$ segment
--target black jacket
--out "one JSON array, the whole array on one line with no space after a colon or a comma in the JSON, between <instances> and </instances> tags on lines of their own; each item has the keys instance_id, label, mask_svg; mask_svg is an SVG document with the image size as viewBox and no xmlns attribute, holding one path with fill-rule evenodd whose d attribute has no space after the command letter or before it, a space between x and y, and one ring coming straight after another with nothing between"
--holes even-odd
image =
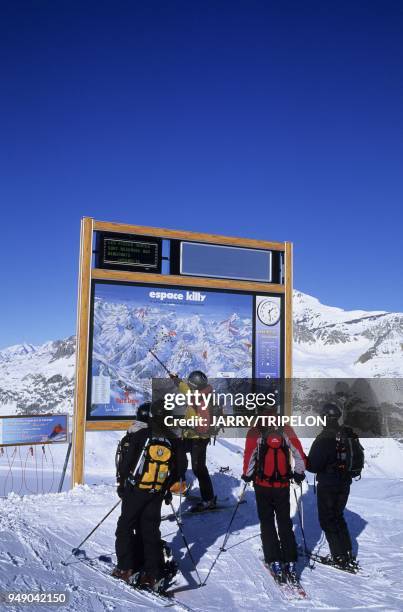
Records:
<instances>
[{"instance_id":1,"label":"black jacket","mask_svg":"<svg viewBox=\"0 0 403 612\"><path fill-rule=\"evenodd\" d=\"M153 430L148 426L139 422L134 422L121 442L121 446L127 444L125 448L125 452L123 452L119 467L118 486L123 487L130 473L132 473L136 467L147 442L154 437L164 436L165 433L157 429ZM168 437L172 447L173 459L170 476L165 488L170 484L179 478L178 474L181 470L183 452L179 441L176 438Z\"/></svg>"},{"instance_id":2,"label":"black jacket","mask_svg":"<svg viewBox=\"0 0 403 612\"><path fill-rule=\"evenodd\" d=\"M317 474L317 480L320 485L337 485L342 483L349 484L353 481L350 476L341 472L335 467L337 458L336 451L336 434L340 427L335 428L327 426L323 430L314 441L309 452L307 460L307 470Z\"/></svg>"},{"instance_id":3,"label":"black jacket","mask_svg":"<svg viewBox=\"0 0 403 612\"><path fill-rule=\"evenodd\" d=\"M121 444L124 448L122 453L122 457L119 468L119 484L123 486L129 474L133 471L137 464L143 451L147 441L151 436L151 428L146 426L144 427L137 427L131 426L121 442Z\"/></svg>"}]
</instances>

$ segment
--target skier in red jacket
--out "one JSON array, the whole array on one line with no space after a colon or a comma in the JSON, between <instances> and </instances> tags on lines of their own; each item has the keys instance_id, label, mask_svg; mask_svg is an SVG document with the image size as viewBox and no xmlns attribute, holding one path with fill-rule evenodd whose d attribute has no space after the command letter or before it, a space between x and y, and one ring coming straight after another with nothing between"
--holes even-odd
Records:
<instances>
[{"instance_id":1,"label":"skier in red jacket","mask_svg":"<svg viewBox=\"0 0 403 612\"><path fill-rule=\"evenodd\" d=\"M246 438L242 479L246 482L253 482L256 498L257 509L261 527L261 536L265 562L275 579L280 582L297 580L296 572L297 550L290 513L290 479L299 484L305 479L305 473L306 458L300 442L292 428L287 425L280 429L273 428L262 428L254 427L249 430ZM290 451L294 461L294 470L290 464ZM275 518L277 522L277 530L275 523Z\"/></svg>"}]
</instances>

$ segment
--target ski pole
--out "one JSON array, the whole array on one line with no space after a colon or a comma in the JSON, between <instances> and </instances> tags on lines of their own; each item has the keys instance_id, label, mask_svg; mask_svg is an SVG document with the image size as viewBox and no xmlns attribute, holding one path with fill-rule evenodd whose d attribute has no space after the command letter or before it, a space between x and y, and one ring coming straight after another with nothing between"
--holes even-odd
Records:
<instances>
[{"instance_id":1,"label":"ski pole","mask_svg":"<svg viewBox=\"0 0 403 612\"><path fill-rule=\"evenodd\" d=\"M163 368L168 374L170 376L172 374L166 366L153 351L152 349L148 349L150 353L157 361Z\"/></svg>"},{"instance_id":2,"label":"ski pole","mask_svg":"<svg viewBox=\"0 0 403 612\"><path fill-rule=\"evenodd\" d=\"M73 548L70 554L65 561L61 561L63 565L66 565L66 561L71 557L69 556L75 556L79 553L80 548L91 536L99 527L109 516L117 507L121 502L120 498L119 500L112 508L91 531L86 537L77 547Z\"/></svg>"},{"instance_id":3,"label":"ski pole","mask_svg":"<svg viewBox=\"0 0 403 612\"><path fill-rule=\"evenodd\" d=\"M304 511L303 498L302 483L299 484L300 492L300 498L299 496L300 504L300 508L302 525L303 529L304 527Z\"/></svg>"},{"instance_id":4,"label":"ski pole","mask_svg":"<svg viewBox=\"0 0 403 612\"><path fill-rule=\"evenodd\" d=\"M231 518L223 543L222 547L220 549L221 551L225 551L225 547L228 540L230 536L230 530L234 519L240 504L242 501L248 484L246 481L245 483L241 493L239 497Z\"/></svg>"},{"instance_id":5,"label":"ski pole","mask_svg":"<svg viewBox=\"0 0 403 612\"><path fill-rule=\"evenodd\" d=\"M181 477L180 480L180 484L179 503L179 520L181 524L182 522L182 483L183 481Z\"/></svg>"},{"instance_id":6,"label":"ski pole","mask_svg":"<svg viewBox=\"0 0 403 612\"><path fill-rule=\"evenodd\" d=\"M303 539L304 545L305 554L309 557L310 553L307 546L304 529L300 510L297 496L295 487L294 489L294 493L299 520L299 522ZM302 485L301 487L301 495L302 493Z\"/></svg>"},{"instance_id":7,"label":"ski pole","mask_svg":"<svg viewBox=\"0 0 403 612\"><path fill-rule=\"evenodd\" d=\"M239 497L231 518L229 525L224 538L223 543L218 552L214 560L204 581L203 586L206 585L208 579L211 573L221 554L221 553L225 551L225 546L230 536L230 530L234 519L240 504L242 501L248 484L249 483L245 482L243 489Z\"/></svg>"},{"instance_id":8,"label":"ski pole","mask_svg":"<svg viewBox=\"0 0 403 612\"><path fill-rule=\"evenodd\" d=\"M172 500L170 503L172 511L174 515L179 529L183 540L190 558L194 567L197 576L199 581L199 586L203 586L202 580L201 579L195 562L190 550L189 545L186 538L181 524L178 519L178 517L173 505Z\"/></svg>"}]
</instances>

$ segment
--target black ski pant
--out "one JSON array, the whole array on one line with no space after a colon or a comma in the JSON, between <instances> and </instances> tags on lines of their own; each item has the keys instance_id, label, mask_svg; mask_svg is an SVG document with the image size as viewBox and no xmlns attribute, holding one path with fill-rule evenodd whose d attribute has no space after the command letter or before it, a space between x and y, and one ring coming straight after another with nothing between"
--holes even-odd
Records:
<instances>
[{"instance_id":1,"label":"black ski pant","mask_svg":"<svg viewBox=\"0 0 403 612\"><path fill-rule=\"evenodd\" d=\"M289 487L267 487L256 485L254 486L256 498L257 508L261 529L261 536L264 558L267 563L274 561L292 562L297 560L297 550L292 521L290 517L290 491ZM277 528L276 530L275 519L277 523Z\"/></svg>"},{"instance_id":2,"label":"black ski pant","mask_svg":"<svg viewBox=\"0 0 403 612\"><path fill-rule=\"evenodd\" d=\"M123 570L132 569L136 571L143 569L148 574L158 579L162 571L164 564L160 530L162 497L159 493L152 493L135 488L130 485L126 485L122 500L121 514L117 523L115 548L117 557L117 567Z\"/></svg>"},{"instance_id":3,"label":"black ski pant","mask_svg":"<svg viewBox=\"0 0 403 612\"><path fill-rule=\"evenodd\" d=\"M191 456L191 460L192 470L199 482L200 493L203 501L208 501L212 500L214 496L214 492L211 479L206 464L206 456L207 446L209 443L209 439L203 438L189 438L184 440L184 449L186 453L189 452Z\"/></svg>"},{"instance_id":4,"label":"black ski pant","mask_svg":"<svg viewBox=\"0 0 403 612\"><path fill-rule=\"evenodd\" d=\"M320 526L324 532L329 545L330 552L332 556L344 555L353 549L350 536L346 522L343 514L348 498L350 490L350 483L343 483L331 485L323 485L318 482L317 489L317 495L318 515Z\"/></svg>"}]
</instances>

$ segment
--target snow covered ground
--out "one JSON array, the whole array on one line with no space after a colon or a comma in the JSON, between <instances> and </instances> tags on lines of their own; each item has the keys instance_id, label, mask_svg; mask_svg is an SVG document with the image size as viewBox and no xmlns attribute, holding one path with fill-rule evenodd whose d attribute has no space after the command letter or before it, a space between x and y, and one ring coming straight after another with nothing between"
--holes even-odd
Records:
<instances>
[{"instance_id":1,"label":"snow covered ground","mask_svg":"<svg viewBox=\"0 0 403 612\"><path fill-rule=\"evenodd\" d=\"M226 551L222 554L210 575L206 586L199 588L181 537L173 521L162 522L162 536L172 544L175 557L182 569L177 578L177 600L196 610L246 610L327 609L352 610L367 608L386 610L403 610L403 591L401 567L403 556L403 446L394 440L365 440L367 463L362 480L353 484L346 515L354 542L366 576L349 575L317 564L312 570L302 558L300 562L303 583L310 596L309 600L291 604L283 601L262 564L259 531L253 492L249 489L246 496L247 503L240 506ZM93 570L74 557L67 560L67 567L60 563L117 501L114 488L113 457L117 433L103 434L102 451L99 446L102 434L92 434L87 454L87 480L90 484L57 494L19 497L13 493L1 501L1 519L0 582L2 591L68 591L69 603L61 609L75 611L147 610L159 607L160 603L150 602L147 597ZM184 529L202 578L206 576L221 545L231 514L229 509L214 514L185 517ZM209 462L216 491L220 497L235 497L239 493L243 440L222 439L208 449ZM304 485L303 499L305 528L309 547L327 552L316 517L315 498L310 474L310 486ZM119 514L118 508L84 546L88 557L95 558L101 554L113 555L115 523ZM294 516L297 539L302 542L298 519ZM44 610L45 606L30 604L30 610ZM19 610L24 608L8 604L2 609ZM219 472L219 467L230 467L229 471L223 474ZM291 513L295 513L294 493Z\"/></svg>"}]
</instances>

